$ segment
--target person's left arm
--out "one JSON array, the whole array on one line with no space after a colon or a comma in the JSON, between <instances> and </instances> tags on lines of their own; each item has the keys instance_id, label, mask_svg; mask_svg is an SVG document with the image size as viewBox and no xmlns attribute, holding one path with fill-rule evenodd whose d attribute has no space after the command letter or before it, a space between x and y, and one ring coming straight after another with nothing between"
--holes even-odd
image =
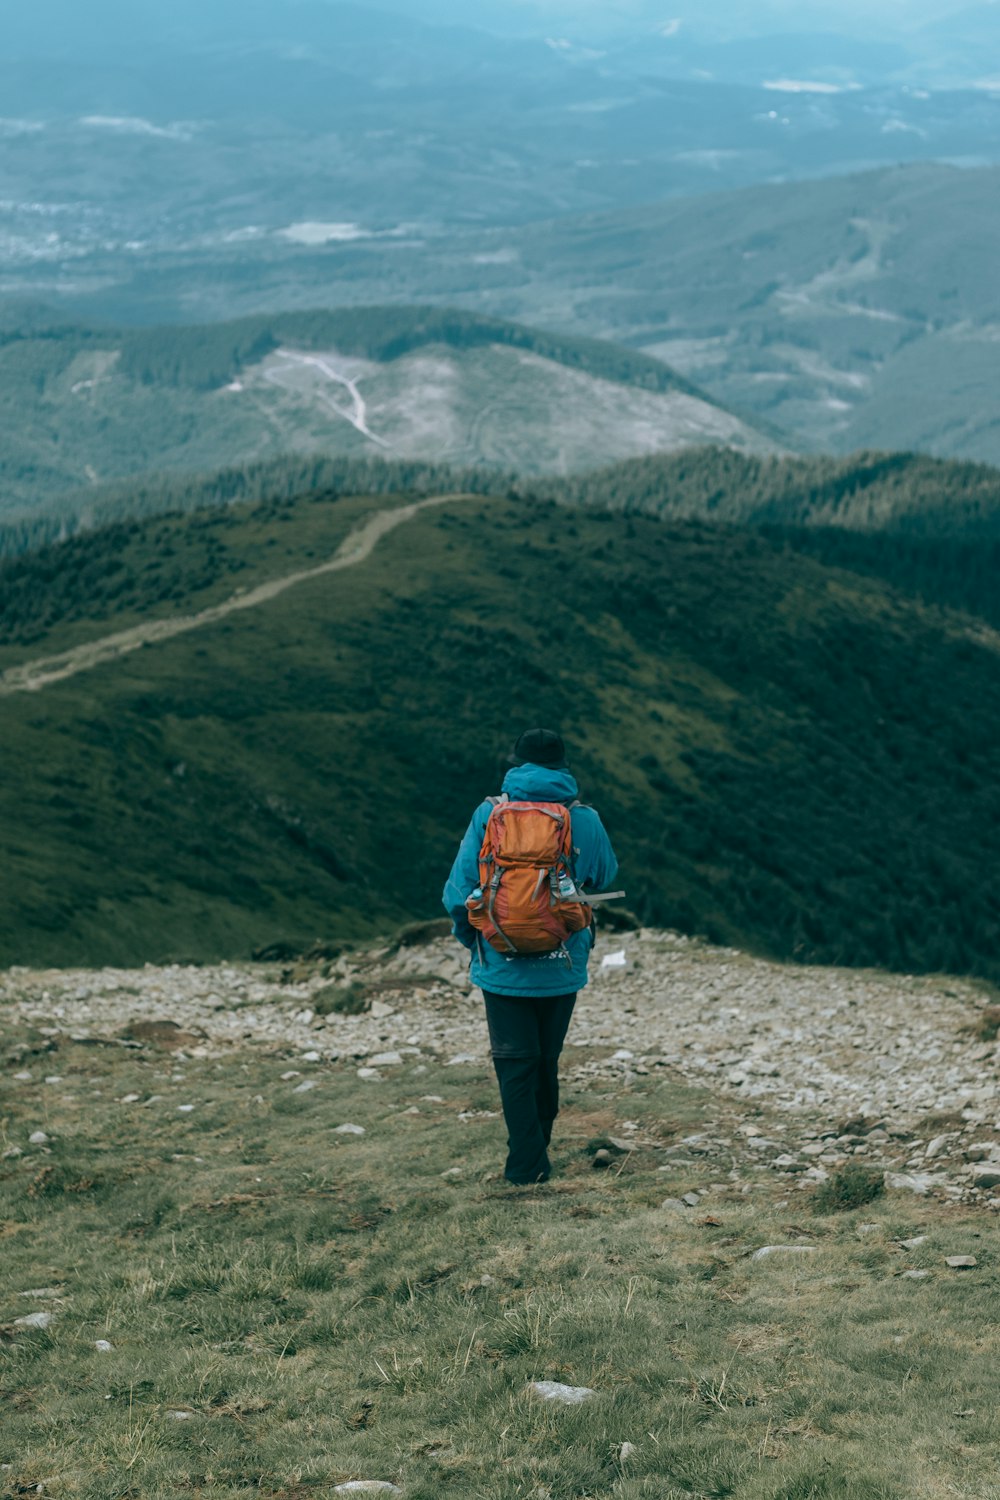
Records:
<instances>
[{"instance_id":1,"label":"person's left arm","mask_svg":"<svg viewBox=\"0 0 1000 1500\"><path fill-rule=\"evenodd\" d=\"M579 851L576 857L575 876L579 884L596 894L607 889L614 881L618 873L619 865L609 838L598 813L592 807L586 806L573 811L573 846Z\"/></svg>"}]
</instances>

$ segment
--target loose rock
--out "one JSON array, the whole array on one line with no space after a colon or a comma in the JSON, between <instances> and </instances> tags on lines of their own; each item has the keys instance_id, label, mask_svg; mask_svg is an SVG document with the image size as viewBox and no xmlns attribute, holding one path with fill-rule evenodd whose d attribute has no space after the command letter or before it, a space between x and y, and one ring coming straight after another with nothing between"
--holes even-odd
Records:
<instances>
[{"instance_id":1,"label":"loose rock","mask_svg":"<svg viewBox=\"0 0 1000 1500\"><path fill-rule=\"evenodd\" d=\"M401 1493L399 1487L387 1481L373 1480L356 1480L334 1485L334 1493Z\"/></svg>"},{"instance_id":2,"label":"loose rock","mask_svg":"<svg viewBox=\"0 0 1000 1500\"><path fill-rule=\"evenodd\" d=\"M37 1330L45 1330L50 1326L53 1320L53 1314L48 1312L38 1312L15 1319L13 1323L14 1327Z\"/></svg>"},{"instance_id":3,"label":"loose rock","mask_svg":"<svg viewBox=\"0 0 1000 1500\"><path fill-rule=\"evenodd\" d=\"M775 1245L762 1247L753 1253L750 1259L756 1261L776 1255L793 1255L815 1253L816 1246L804 1245L783 1246Z\"/></svg>"},{"instance_id":4,"label":"loose rock","mask_svg":"<svg viewBox=\"0 0 1000 1500\"><path fill-rule=\"evenodd\" d=\"M560 1404L573 1405L582 1404L596 1393L593 1389L584 1387L573 1387L559 1382L547 1381L531 1382L530 1390L541 1399Z\"/></svg>"}]
</instances>

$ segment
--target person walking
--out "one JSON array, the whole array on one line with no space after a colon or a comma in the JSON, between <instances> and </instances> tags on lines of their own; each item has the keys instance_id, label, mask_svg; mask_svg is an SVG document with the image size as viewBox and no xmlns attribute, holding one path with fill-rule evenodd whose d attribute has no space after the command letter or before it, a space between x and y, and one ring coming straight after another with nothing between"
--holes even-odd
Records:
<instances>
[{"instance_id":1,"label":"person walking","mask_svg":"<svg viewBox=\"0 0 1000 1500\"><path fill-rule=\"evenodd\" d=\"M457 938L471 951L470 976L483 993L492 1054L509 1140L504 1176L512 1184L532 1184L548 1180L551 1170L548 1148L559 1102L558 1062L578 993L588 982L588 961L594 939L592 907L587 904L587 889L602 892L615 878L619 866L598 812L578 801L578 785L567 768L564 743L555 731L531 728L517 738L500 796L486 799L473 813L442 896Z\"/></svg>"}]
</instances>

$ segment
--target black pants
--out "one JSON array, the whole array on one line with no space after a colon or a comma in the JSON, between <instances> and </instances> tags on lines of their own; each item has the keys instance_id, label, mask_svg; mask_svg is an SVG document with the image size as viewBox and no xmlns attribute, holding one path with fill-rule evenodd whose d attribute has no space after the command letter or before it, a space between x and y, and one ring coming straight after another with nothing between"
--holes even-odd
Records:
<instances>
[{"instance_id":1,"label":"black pants","mask_svg":"<svg viewBox=\"0 0 1000 1500\"><path fill-rule=\"evenodd\" d=\"M526 1184L547 1180L551 1170L547 1150L559 1103L558 1062L576 999L576 993L545 997L514 997L484 992L492 1055L498 1079L509 1147L504 1176L513 1183Z\"/></svg>"}]
</instances>

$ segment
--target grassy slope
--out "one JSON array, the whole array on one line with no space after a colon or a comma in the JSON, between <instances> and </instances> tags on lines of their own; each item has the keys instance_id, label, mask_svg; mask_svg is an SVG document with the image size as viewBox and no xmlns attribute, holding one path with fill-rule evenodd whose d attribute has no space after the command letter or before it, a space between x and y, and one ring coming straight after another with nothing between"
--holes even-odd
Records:
<instances>
[{"instance_id":1,"label":"grassy slope","mask_svg":"<svg viewBox=\"0 0 1000 1500\"><path fill-rule=\"evenodd\" d=\"M997 1264L978 1213L890 1195L853 1212L823 1216L761 1169L747 1192L716 1180L719 1162L659 1169L663 1147L693 1129L734 1130L740 1108L656 1077L641 1078L620 1098L581 1085L567 1088L554 1151L560 1177L544 1190L508 1190L494 1180L502 1127L496 1118L459 1123L460 1110L496 1110L495 1083L478 1067L407 1068L381 1084L358 1084L352 1063L309 1069L321 1084L304 1096L280 1076L296 1059L249 1050L217 1062L62 1043L58 1053L29 1063L61 1074L61 1084L13 1085L2 1137L26 1153L0 1162L0 1320L51 1310L50 1329L0 1336L5 1495L25 1494L41 1483L55 1500L269 1497L308 1500L351 1478L395 1481L407 1500L573 1500L932 1500L994 1497L997 1442ZM586 1146L627 1114L649 1141L616 1172L594 1173ZM526 1387L539 1378L592 1387L597 1393L584 1408L551 1407L530 1399ZM749 1260L760 1245L812 1244L813 1254ZM695 1211L666 1212L661 1200L694 1190L707 1195ZM947 1272L943 1258L974 1251L975 1271ZM332 1134L343 1120L364 1126L364 1139ZM23 1290L53 1287L56 1300L23 1299ZM48 1148L27 1145L40 1126L52 1137ZM909 1254L897 1242L921 1233L926 1240ZM900 1279L905 1268L925 1269L927 1280Z\"/></svg>"},{"instance_id":2,"label":"grassy slope","mask_svg":"<svg viewBox=\"0 0 1000 1500\"><path fill-rule=\"evenodd\" d=\"M296 588L270 604L44 690L4 700L3 753L18 773L0 786L0 826L9 891L0 921L3 962L109 961L240 954L269 941L354 933L435 910L443 876L472 804L495 787L512 734L526 722L558 723L569 739L585 793L598 801L621 853L633 904L646 919L800 957L997 974L992 833L997 814L994 756L1000 716L1000 665L995 644L959 617L950 622L851 574L831 572L756 535L503 501L471 500L427 514L390 536L365 566ZM343 532L341 505L316 498L281 507L265 525L308 532L311 546L333 549ZM256 512L228 514L231 553L260 546L265 524ZM44 655L44 640L10 655Z\"/></svg>"}]
</instances>

